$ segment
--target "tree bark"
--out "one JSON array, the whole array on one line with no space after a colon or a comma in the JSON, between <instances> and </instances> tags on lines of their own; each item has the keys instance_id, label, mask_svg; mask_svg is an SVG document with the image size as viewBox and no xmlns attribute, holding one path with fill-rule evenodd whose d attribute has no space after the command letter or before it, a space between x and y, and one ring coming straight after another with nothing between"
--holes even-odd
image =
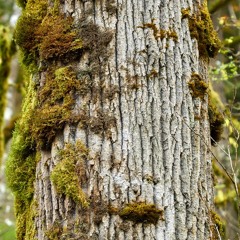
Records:
<instances>
[{"instance_id":1,"label":"tree bark","mask_svg":"<svg viewBox=\"0 0 240 240\"><path fill-rule=\"evenodd\" d=\"M36 178L34 182L34 194L30 209L32 214L33 225L20 230L26 232L18 239L30 239L31 233L36 239L153 239L171 240L215 239L218 230L212 218L213 200L213 188L211 172L210 129L208 113L208 91L199 88L208 84L207 71L208 57L200 55L198 39L193 37L190 27L190 15L196 18L204 5L201 1L163 1L157 0L141 1L137 0L127 1L75 1L67 0L48 4L48 11L55 9L59 17L63 12L65 20L71 17L82 45L75 51L61 47L62 55L51 50L43 51L44 38L39 37L41 44L37 61L39 74L34 74L35 78L38 103L36 109L40 109L54 93L54 83L47 88L49 69L71 68L71 79L77 78L80 82L73 95L74 103L69 111L71 116L67 120L56 122L57 129L51 137L52 128L47 129L43 139L41 130L31 129L41 156L36 165ZM60 99L54 99L60 103L73 93L69 90ZM56 107L50 102L48 112ZM40 122L45 120L44 115L39 115ZM29 0L26 7L36 2ZM50 36L52 30L48 30L45 35ZM189 11L185 16L183 10ZM66 82L70 80L64 75ZM48 47L53 43L49 40ZM29 229L35 229L32 234ZM45 21L43 26L49 24Z\"/></svg>"}]
</instances>

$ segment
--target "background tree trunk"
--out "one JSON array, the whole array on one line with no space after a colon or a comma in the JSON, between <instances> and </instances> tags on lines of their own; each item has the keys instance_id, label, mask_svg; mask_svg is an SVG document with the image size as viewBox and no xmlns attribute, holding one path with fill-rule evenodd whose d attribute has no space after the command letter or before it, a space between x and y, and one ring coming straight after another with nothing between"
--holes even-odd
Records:
<instances>
[{"instance_id":1,"label":"background tree trunk","mask_svg":"<svg viewBox=\"0 0 240 240\"><path fill-rule=\"evenodd\" d=\"M213 192L211 171L210 130L208 117L207 68L208 63L207 46L199 52L198 36L193 34L193 20L202 21L200 12L205 10L205 5L199 1L135 1L75 1L67 0L48 4L47 15L36 23L36 38L39 43L36 56L38 74L34 74L37 104L34 108L30 130L41 156L37 160L33 199L27 204L27 214L17 210L18 224L25 221L25 225L18 228L18 239L66 239L192 239L212 239L218 235L212 214ZM39 4L33 0L29 0L25 8L25 13L35 6ZM55 32L65 26L66 20L72 29L65 29L60 37ZM18 38L19 46L32 53L34 48L22 44ZM58 116L53 115L59 106L63 108ZM71 101L70 108L67 102L68 97ZM31 223L26 220L30 215ZM213 54L208 50L209 56Z\"/></svg>"}]
</instances>

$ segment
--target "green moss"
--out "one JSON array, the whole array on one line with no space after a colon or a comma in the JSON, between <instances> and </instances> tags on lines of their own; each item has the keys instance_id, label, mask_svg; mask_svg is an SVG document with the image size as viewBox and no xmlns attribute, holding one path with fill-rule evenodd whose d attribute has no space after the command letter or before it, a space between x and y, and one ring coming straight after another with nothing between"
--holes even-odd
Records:
<instances>
[{"instance_id":1,"label":"green moss","mask_svg":"<svg viewBox=\"0 0 240 240\"><path fill-rule=\"evenodd\" d=\"M20 200L20 204L16 198L15 203L15 208L17 209L21 209L21 211L20 212L16 210L16 227L17 239L20 240L35 240L36 231L36 227L34 223L34 220L36 216L36 210L35 212L36 206L34 201L32 201L30 202L28 207L24 206L24 209L23 207Z\"/></svg>"},{"instance_id":2,"label":"green moss","mask_svg":"<svg viewBox=\"0 0 240 240\"><path fill-rule=\"evenodd\" d=\"M14 35L14 38L17 44L20 48L22 53L22 60L23 64L28 65L32 64L34 67L36 64L36 59L38 55L38 39L36 36L36 30L40 24L47 13L48 0L28 0L27 4L17 22Z\"/></svg>"},{"instance_id":3,"label":"green moss","mask_svg":"<svg viewBox=\"0 0 240 240\"><path fill-rule=\"evenodd\" d=\"M22 8L25 8L27 1L28 0L16 0L17 5Z\"/></svg>"},{"instance_id":4,"label":"green moss","mask_svg":"<svg viewBox=\"0 0 240 240\"><path fill-rule=\"evenodd\" d=\"M208 111L210 127L211 143L212 145L216 145L216 143L220 141L224 128L224 119L223 115L219 110L213 100L210 94L209 96Z\"/></svg>"},{"instance_id":5,"label":"green moss","mask_svg":"<svg viewBox=\"0 0 240 240\"><path fill-rule=\"evenodd\" d=\"M67 54L75 52L82 48L82 41L78 38L77 33L72 26L73 20L72 18L65 18L62 14L58 15L59 2L55 1L53 8L48 8L48 0L29 0L19 19L17 23L15 32L14 37L22 52L23 58L23 63L26 65L31 65L29 64L37 65L37 61L40 56L40 60L48 60L54 58L61 58Z\"/></svg>"},{"instance_id":6,"label":"green moss","mask_svg":"<svg viewBox=\"0 0 240 240\"><path fill-rule=\"evenodd\" d=\"M76 75L70 67L64 67L57 69L53 74L50 70L47 75L45 85L39 90L38 97L39 102L31 122L31 133L34 139L37 139L37 143L38 147L43 148L48 148L59 130L62 130L66 123L74 123L79 121L79 116L73 114L72 110L74 101L75 93L81 88L79 79L77 81Z\"/></svg>"},{"instance_id":7,"label":"green moss","mask_svg":"<svg viewBox=\"0 0 240 240\"><path fill-rule=\"evenodd\" d=\"M63 233L63 228L60 223L56 222L50 227L50 229L45 232L45 234L48 239L49 240L59 240Z\"/></svg>"},{"instance_id":8,"label":"green moss","mask_svg":"<svg viewBox=\"0 0 240 240\"><path fill-rule=\"evenodd\" d=\"M87 207L89 204L84 193L81 188L81 184L85 183L82 181L86 181L86 171L84 166L88 155L88 150L85 146L81 141L76 141L76 145L68 143L65 145L65 149L61 150L59 154L60 158L60 161L53 170L51 174L51 180L56 188L57 192L61 194L64 194L72 199L77 203L82 205L83 207Z\"/></svg>"},{"instance_id":9,"label":"green moss","mask_svg":"<svg viewBox=\"0 0 240 240\"><path fill-rule=\"evenodd\" d=\"M127 220L129 220L138 223L144 223L157 224L158 220L161 219L163 220L163 210L156 208L155 205L151 204L148 204L141 202L137 203L134 203L128 204L119 212L119 216L124 219Z\"/></svg>"},{"instance_id":10,"label":"green moss","mask_svg":"<svg viewBox=\"0 0 240 240\"><path fill-rule=\"evenodd\" d=\"M211 210L210 211L210 217L212 224L211 223L212 240L219 239L219 233L222 238L224 238L226 230L226 225L221 218L215 211Z\"/></svg>"},{"instance_id":11,"label":"green moss","mask_svg":"<svg viewBox=\"0 0 240 240\"><path fill-rule=\"evenodd\" d=\"M8 76L10 71L11 51L11 36L10 31L7 27L0 26L0 160L1 158L3 153L4 143L3 129L3 125L4 119L3 121L5 107L6 103L6 94L8 86Z\"/></svg>"},{"instance_id":12,"label":"green moss","mask_svg":"<svg viewBox=\"0 0 240 240\"><path fill-rule=\"evenodd\" d=\"M35 99L35 94L31 86L30 86L29 90L22 108L22 115L16 124L13 136L11 147L6 165L6 169L7 181L9 186L12 190L14 194L22 199L31 199L32 195L33 180L35 173L35 154L36 156L35 144L31 136L29 126L30 119L32 118L33 110L36 104Z\"/></svg>"},{"instance_id":13,"label":"green moss","mask_svg":"<svg viewBox=\"0 0 240 240\"><path fill-rule=\"evenodd\" d=\"M218 37L217 33L214 29L210 15L207 8L206 4L203 4L205 5L201 8L199 13L188 18L189 20L189 27L190 33L192 38L196 38L198 42L199 56L204 58L215 57L217 54L221 46L221 42ZM185 13L185 17L187 17L186 12Z\"/></svg>"},{"instance_id":14,"label":"green moss","mask_svg":"<svg viewBox=\"0 0 240 240\"><path fill-rule=\"evenodd\" d=\"M188 85L191 91L191 93L194 98L198 98L203 99L206 93L208 88L208 84L197 74L196 73L192 73L190 81L189 80Z\"/></svg>"},{"instance_id":15,"label":"green moss","mask_svg":"<svg viewBox=\"0 0 240 240\"><path fill-rule=\"evenodd\" d=\"M30 210L33 199L36 164L39 158L39 154L36 152L35 143L31 136L30 132L30 128L29 124L33 114L33 110L36 105L36 94L34 90L34 85L30 82L28 89L22 108L21 118L17 121L15 129L13 135L12 142L8 158L6 164L6 172L7 184L11 189L15 197L15 210L17 221L17 233L18 239L34 239L30 236L26 237L30 233L29 228L31 228L31 220L30 216L32 211Z\"/></svg>"}]
</instances>

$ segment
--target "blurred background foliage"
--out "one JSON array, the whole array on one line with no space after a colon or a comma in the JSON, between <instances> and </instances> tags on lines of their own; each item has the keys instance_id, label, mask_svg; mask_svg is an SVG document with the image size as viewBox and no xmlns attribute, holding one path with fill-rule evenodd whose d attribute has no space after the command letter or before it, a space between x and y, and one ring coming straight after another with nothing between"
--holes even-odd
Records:
<instances>
[{"instance_id":1,"label":"blurred background foliage","mask_svg":"<svg viewBox=\"0 0 240 240\"><path fill-rule=\"evenodd\" d=\"M240 220L240 200L239 196L240 188L240 163L239 154L240 150L239 145L240 121L240 19L240 0L208 0L208 5L214 24L223 43L222 47L216 59L210 61L210 66L209 75L212 87L212 94L219 104L225 119L225 132L222 141L213 148L213 164L215 187L215 197L216 211L221 217L226 229L225 239L235 240L240 238L240 230L239 226ZM0 119L4 119L4 123L0 127L5 140L5 153L2 158L2 162L0 170L0 217L0 235L0 239L7 240L15 240L13 204L13 197L6 187L4 175L4 162L6 158L12 131L20 109L21 99L21 87L23 76L17 60L17 56L14 52L14 42L11 41L16 20L19 15L20 11L15 4L15 0L0 0L0 29L5 29L5 31L0 31L0 40L5 38L8 33L8 40L5 45L0 43L0 85L3 86L7 79L8 87L6 96L5 113L1 113ZM9 70L3 74L1 72L5 64L2 60L7 46L12 46L8 51Z\"/></svg>"},{"instance_id":2,"label":"blurred background foliage","mask_svg":"<svg viewBox=\"0 0 240 240\"><path fill-rule=\"evenodd\" d=\"M239 196L240 188L240 160L239 156L240 150L239 146L240 120L240 0L208 0L209 10L215 26L222 41L222 47L216 59L211 62L209 76L217 97L221 100L220 104L225 120L225 130L222 141L218 144L212 150L215 157L213 160L213 165L215 184L215 203L217 211L225 225L226 233L224 239L229 239L231 240L240 239L240 200Z\"/></svg>"}]
</instances>

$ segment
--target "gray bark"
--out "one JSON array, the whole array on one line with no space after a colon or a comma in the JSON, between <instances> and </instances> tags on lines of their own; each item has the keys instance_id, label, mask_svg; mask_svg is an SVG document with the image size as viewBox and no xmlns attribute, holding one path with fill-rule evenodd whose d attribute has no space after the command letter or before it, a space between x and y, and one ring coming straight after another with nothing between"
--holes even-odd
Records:
<instances>
[{"instance_id":1,"label":"gray bark","mask_svg":"<svg viewBox=\"0 0 240 240\"><path fill-rule=\"evenodd\" d=\"M201 2L184 0L178 1L142 0L122 1L77 1L65 0L60 6L62 12L73 17L75 22L81 21L83 14L88 12L86 22L94 22L103 30L111 30L113 37L107 48L107 59L100 59L100 74L94 74L92 79L96 92L90 91L83 96L78 96L74 109L75 113L82 114L82 108L93 126L83 127L82 121L77 125L66 125L53 142L50 150L41 151L41 159L37 165L34 199L37 207L37 213L35 219L36 239L48 239L46 232L53 231L56 224L62 229L58 239L125 239L194 240L209 239L211 235L210 209L212 208L213 198L209 128L207 105L207 93L203 100L192 97L188 85L192 73L198 73L207 83L207 62L200 59L196 40L191 38L187 19L182 19L181 9L189 7L193 13ZM58 193L50 178L51 173L60 161L58 154L59 149L63 149L66 143L74 143L80 139L89 150L88 160L84 161L86 180L80 185L90 203L90 208L84 209L70 198ZM119 215L106 210L107 205L121 210L127 203L142 202L155 205L159 209L163 209L163 217L158 220L157 224L139 223L122 219ZM71 63L77 71L89 71L90 61L90 54L86 51L80 61ZM114 117L114 123L106 125L100 132L94 131L94 120L101 120L101 114L105 114L103 119ZM154 30L151 26L176 33L178 39L166 36L162 38L154 36ZM104 95L113 88L117 89L110 98ZM44 74L41 74L40 83L44 85Z\"/></svg>"}]
</instances>

